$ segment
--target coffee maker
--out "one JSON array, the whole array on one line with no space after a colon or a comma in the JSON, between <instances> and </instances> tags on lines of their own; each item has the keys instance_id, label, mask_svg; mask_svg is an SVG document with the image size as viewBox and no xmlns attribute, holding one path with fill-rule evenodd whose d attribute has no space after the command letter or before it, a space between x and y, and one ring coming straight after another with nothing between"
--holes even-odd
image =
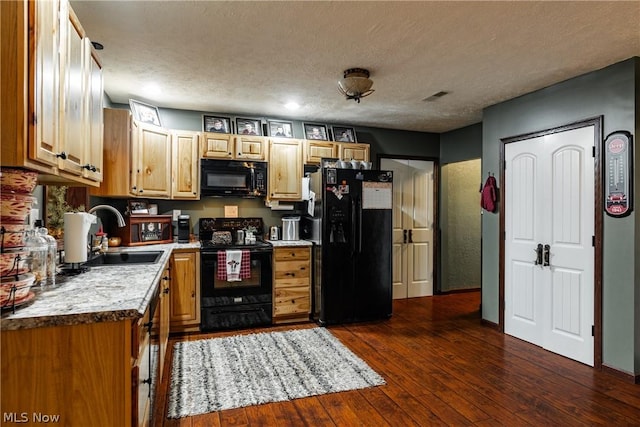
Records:
<instances>
[{"instance_id":1,"label":"coffee maker","mask_svg":"<svg viewBox=\"0 0 640 427\"><path fill-rule=\"evenodd\" d=\"M189 243L190 239L190 216L186 214L182 214L178 216L177 225L178 243Z\"/></svg>"}]
</instances>

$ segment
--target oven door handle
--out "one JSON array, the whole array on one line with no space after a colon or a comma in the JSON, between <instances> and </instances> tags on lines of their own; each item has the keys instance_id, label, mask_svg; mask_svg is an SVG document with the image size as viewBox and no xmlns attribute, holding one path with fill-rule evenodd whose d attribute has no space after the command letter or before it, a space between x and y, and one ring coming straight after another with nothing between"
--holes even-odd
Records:
<instances>
[{"instance_id":1,"label":"oven door handle","mask_svg":"<svg viewBox=\"0 0 640 427\"><path fill-rule=\"evenodd\" d=\"M256 183L255 170L252 166L252 168L250 168L251 172L251 184L250 193L254 193L256 190Z\"/></svg>"}]
</instances>

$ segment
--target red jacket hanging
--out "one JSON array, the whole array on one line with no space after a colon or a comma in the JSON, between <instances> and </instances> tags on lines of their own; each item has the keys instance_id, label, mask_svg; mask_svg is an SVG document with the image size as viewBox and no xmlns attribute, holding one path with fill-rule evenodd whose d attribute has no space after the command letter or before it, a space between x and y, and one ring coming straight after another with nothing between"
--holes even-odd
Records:
<instances>
[{"instance_id":1,"label":"red jacket hanging","mask_svg":"<svg viewBox=\"0 0 640 427\"><path fill-rule=\"evenodd\" d=\"M481 207L488 211L494 213L496 208L497 194L497 186L496 181L494 176L490 175L487 179L481 191Z\"/></svg>"}]
</instances>

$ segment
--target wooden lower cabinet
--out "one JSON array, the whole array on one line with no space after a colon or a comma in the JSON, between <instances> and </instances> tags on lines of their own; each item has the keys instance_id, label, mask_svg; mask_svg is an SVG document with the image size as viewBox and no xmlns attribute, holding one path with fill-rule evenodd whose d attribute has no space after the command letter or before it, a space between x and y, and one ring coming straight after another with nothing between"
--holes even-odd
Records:
<instances>
[{"instance_id":1,"label":"wooden lower cabinet","mask_svg":"<svg viewBox=\"0 0 640 427\"><path fill-rule=\"evenodd\" d=\"M3 330L0 335L1 355L0 381L1 405L4 422L20 422L29 425L37 425L45 418L50 424L81 427L146 426L152 425L153 403L150 397L158 393L150 393L149 387L157 387L160 382L159 360L163 359L161 342L164 332L153 336L149 321L153 307L159 315L160 331L168 322L167 313L163 311L163 298L156 298L150 305L143 317L119 321L57 326L18 330ZM160 283L161 293L164 286Z\"/></svg>"},{"instance_id":2,"label":"wooden lower cabinet","mask_svg":"<svg viewBox=\"0 0 640 427\"><path fill-rule=\"evenodd\" d=\"M310 257L311 247L292 247L274 247L273 268L273 323L276 324L305 321L309 321L311 309L311 264Z\"/></svg>"},{"instance_id":3,"label":"wooden lower cabinet","mask_svg":"<svg viewBox=\"0 0 640 427\"><path fill-rule=\"evenodd\" d=\"M170 304L170 326L171 332L180 332L199 331L200 325L200 253L198 249L175 249L171 259L171 281Z\"/></svg>"}]
</instances>

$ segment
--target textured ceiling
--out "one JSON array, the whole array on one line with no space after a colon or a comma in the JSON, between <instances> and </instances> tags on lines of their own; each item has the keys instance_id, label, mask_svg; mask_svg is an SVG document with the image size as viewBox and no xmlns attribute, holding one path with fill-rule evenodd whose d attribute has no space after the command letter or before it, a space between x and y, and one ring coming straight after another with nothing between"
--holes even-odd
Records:
<instances>
[{"instance_id":1,"label":"textured ceiling","mask_svg":"<svg viewBox=\"0 0 640 427\"><path fill-rule=\"evenodd\" d=\"M483 108L640 54L640 2L554 1L465 2L324 1L70 1L88 36L106 46L99 54L103 64L106 94L116 103L127 103L131 97L160 107L312 121L433 132L443 132L479 122ZM345 100L336 87L344 69L354 67L369 68L375 92L360 103ZM295 114L284 108L283 103L294 100L302 106ZM432 103L423 100L441 90L450 93ZM159 90L155 93L147 92L146 85L154 82Z\"/></svg>"}]
</instances>

